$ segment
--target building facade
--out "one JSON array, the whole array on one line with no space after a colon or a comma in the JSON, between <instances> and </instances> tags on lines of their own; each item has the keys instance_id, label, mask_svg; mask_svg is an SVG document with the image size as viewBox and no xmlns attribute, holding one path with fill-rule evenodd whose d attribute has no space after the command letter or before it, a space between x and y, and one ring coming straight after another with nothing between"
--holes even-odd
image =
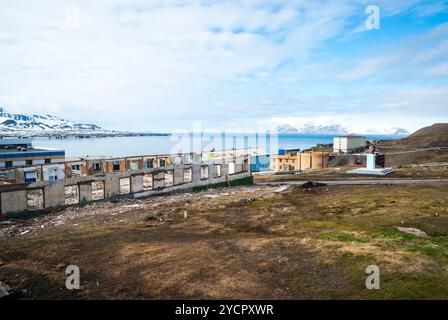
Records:
<instances>
[{"instance_id":1,"label":"building facade","mask_svg":"<svg viewBox=\"0 0 448 320\"><path fill-rule=\"evenodd\" d=\"M0 138L0 168L12 168L24 166L48 164L51 163L59 163L64 161L65 157L65 150L57 150L41 148L37 148L32 145L32 140L24 138Z\"/></svg>"},{"instance_id":2,"label":"building facade","mask_svg":"<svg viewBox=\"0 0 448 320\"><path fill-rule=\"evenodd\" d=\"M325 152L319 152L315 151L311 152L298 152L296 148L291 150L279 150L279 154L270 156L270 169L277 172L288 171L295 171L315 169L316 170L326 168L328 167L329 158L329 154Z\"/></svg>"},{"instance_id":3,"label":"building facade","mask_svg":"<svg viewBox=\"0 0 448 320\"><path fill-rule=\"evenodd\" d=\"M349 135L347 136L342 136L334 137L333 142L333 152L338 153L350 153L366 147L366 138L362 136L359 136Z\"/></svg>"}]
</instances>

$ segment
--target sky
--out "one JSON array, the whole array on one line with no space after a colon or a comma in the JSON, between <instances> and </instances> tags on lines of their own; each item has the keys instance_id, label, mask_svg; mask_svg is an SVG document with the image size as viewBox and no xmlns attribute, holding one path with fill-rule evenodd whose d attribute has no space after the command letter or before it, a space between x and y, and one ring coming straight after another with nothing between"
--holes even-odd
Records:
<instances>
[{"instance_id":1,"label":"sky","mask_svg":"<svg viewBox=\"0 0 448 320\"><path fill-rule=\"evenodd\" d=\"M50 114L78 122L95 123L106 129L137 131L156 131L191 130L199 122L204 130L258 131L286 124L299 127L309 123L320 125L339 124L354 132L383 131L398 127L412 131L435 122L448 122L448 1L394 0L345 0L314 0L276 1L260 0L206 1L154 0L136 1L99 0L93 1L67 0L0 0L0 105L10 112L30 114ZM366 10L373 4L375 11Z\"/></svg>"}]
</instances>

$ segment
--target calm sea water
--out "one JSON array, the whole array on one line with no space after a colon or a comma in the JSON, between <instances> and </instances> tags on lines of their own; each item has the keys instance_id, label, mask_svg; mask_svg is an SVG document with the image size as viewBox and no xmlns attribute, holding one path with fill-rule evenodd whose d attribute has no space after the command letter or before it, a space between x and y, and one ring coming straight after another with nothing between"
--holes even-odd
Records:
<instances>
[{"instance_id":1,"label":"calm sea water","mask_svg":"<svg viewBox=\"0 0 448 320\"><path fill-rule=\"evenodd\" d=\"M288 134L283 134L267 136L254 134L215 134L206 133L202 134L187 134L167 136L118 137L94 138L67 138L63 139L45 138L34 138L34 146L47 148L62 149L66 150L66 157L93 156L108 156L121 157L148 154L160 154L196 151L208 151L214 148L217 150L230 149L234 147L238 149L243 148L256 148L258 147L271 152L277 152L278 148L290 149L293 148L307 149L312 147L319 143L332 143L333 135ZM368 135L366 139L398 139L403 136Z\"/></svg>"}]
</instances>

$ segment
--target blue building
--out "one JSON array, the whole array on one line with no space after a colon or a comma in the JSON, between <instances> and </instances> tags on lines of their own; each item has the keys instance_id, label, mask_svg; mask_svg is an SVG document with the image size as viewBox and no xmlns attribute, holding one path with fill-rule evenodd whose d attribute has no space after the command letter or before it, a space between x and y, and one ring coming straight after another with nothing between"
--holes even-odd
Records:
<instances>
[{"instance_id":1,"label":"blue building","mask_svg":"<svg viewBox=\"0 0 448 320\"><path fill-rule=\"evenodd\" d=\"M33 147L31 139L19 138L0 138L0 168L10 168L22 166L27 166L63 162L65 159L65 150L58 150L39 148Z\"/></svg>"}]
</instances>

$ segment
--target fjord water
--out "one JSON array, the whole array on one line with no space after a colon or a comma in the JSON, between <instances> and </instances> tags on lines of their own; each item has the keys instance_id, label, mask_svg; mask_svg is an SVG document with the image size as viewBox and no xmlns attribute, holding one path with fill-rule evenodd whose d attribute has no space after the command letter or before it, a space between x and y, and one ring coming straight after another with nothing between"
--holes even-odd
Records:
<instances>
[{"instance_id":1,"label":"fjord water","mask_svg":"<svg viewBox=\"0 0 448 320\"><path fill-rule=\"evenodd\" d=\"M287 149L296 148L303 150L310 148L320 143L324 144L333 142L333 135L301 134L293 134L263 135L250 133L244 134L240 133L234 134L218 134L205 133L201 134L174 134L170 136L147 136L84 138L64 138L60 139L41 137L33 139L33 144L38 147L57 149L64 149L67 157L94 156L108 156L119 157L156 154L163 154L196 151L209 151L214 148L218 150L236 148L236 149L247 148L256 148L258 147L273 153L279 148ZM398 139L404 136L382 135L367 135L366 138L371 140L390 139Z\"/></svg>"}]
</instances>

